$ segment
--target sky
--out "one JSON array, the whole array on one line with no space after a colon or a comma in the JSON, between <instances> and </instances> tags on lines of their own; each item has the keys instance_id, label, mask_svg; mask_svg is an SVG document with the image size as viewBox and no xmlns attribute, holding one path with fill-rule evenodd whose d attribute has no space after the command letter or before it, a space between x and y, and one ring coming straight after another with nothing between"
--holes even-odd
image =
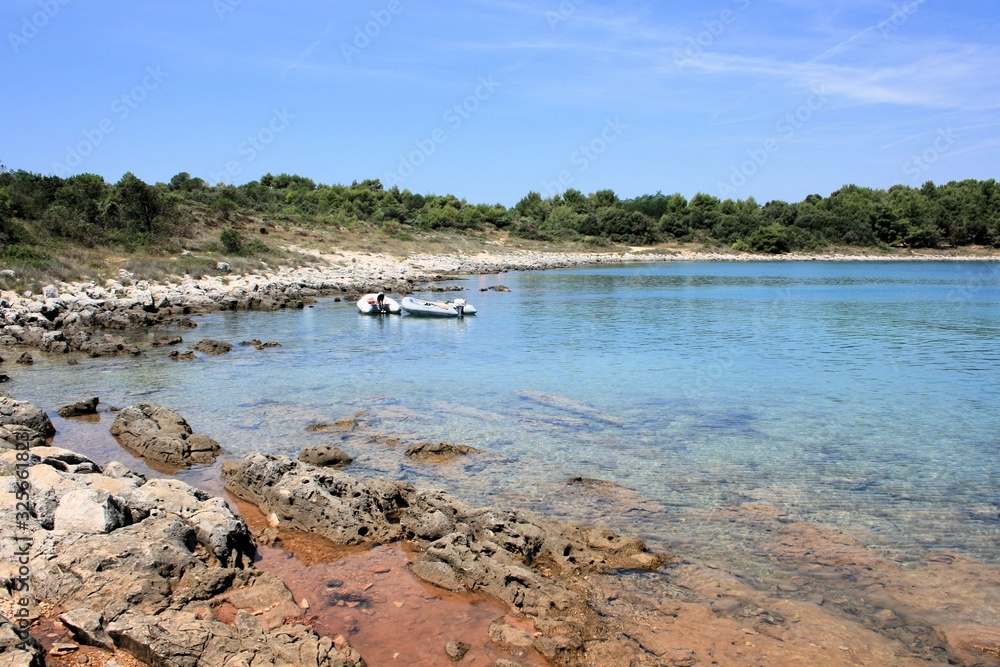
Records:
<instances>
[{"instance_id":1,"label":"sky","mask_svg":"<svg viewBox=\"0 0 1000 667\"><path fill-rule=\"evenodd\" d=\"M93 172L114 183L129 170L147 182L166 182L180 171L216 183L244 184L270 172L298 174L328 185L374 179L422 194L452 194L473 203L513 205L531 190L549 196L572 188L588 193L610 188L623 199L659 192L741 199L800 201L810 194L827 195L848 183L873 188L998 177L1000 144L1000 4L993 0L715 0L693 3L622 0L445 0L432 3L413 0L183 0L125 3L106 0L4 0L0 13L4 38L0 48L0 162L8 168L62 176Z\"/></svg>"}]
</instances>

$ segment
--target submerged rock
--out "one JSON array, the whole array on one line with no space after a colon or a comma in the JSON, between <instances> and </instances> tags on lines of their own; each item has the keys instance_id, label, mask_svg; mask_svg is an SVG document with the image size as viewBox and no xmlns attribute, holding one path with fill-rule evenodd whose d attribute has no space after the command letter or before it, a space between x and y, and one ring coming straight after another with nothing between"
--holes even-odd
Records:
<instances>
[{"instance_id":1,"label":"submerged rock","mask_svg":"<svg viewBox=\"0 0 1000 667\"><path fill-rule=\"evenodd\" d=\"M189 347L190 349L202 352L211 355L220 355L225 354L231 351L233 347L231 343L209 339L205 339Z\"/></svg>"},{"instance_id":2,"label":"submerged rock","mask_svg":"<svg viewBox=\"0 0 1000 667\"><path fill-rule=\"evenodd\" d=\"M180 336L170 336L166 337L162 337L154 339L151 344L154 346L166 346L179 344L183 342L183 338Z\"/></svg>"},{"instance_id":3,"label":"submerged rock","mask_svg":"<svg viewBox=\"0 0 1000 667\"><path fill-rule=\"evenodd\" d=\"M424 442L413 445L406 450L406 455L411 458L425 462L436 463L441 463L450 461L461 456L476 453L480 451L470 446L460 445L455 445L449 442L432 443Z\"/></svg>"},{"instance_id":4,"label":"submerged rock","mask_svg":"<svg viewBox=\"0 0 1000 667\"><path fill-rule=\"evenodd\" d=\"M167 408L153 404L142 404L121 410L111 428L111 432L123 446L145 459L178 466L212 462L221 448L218 442L206 436L195 434L183 417Z\"/></svg>"},{"instance_id":5,"label":"submerged rock","mask_svg":"<svg viewBox=\"0 0 1000 667\"><path fill-rule=\"evenodd\" d=\"M320 423L312 424L306 427L307 432L327 433L332 432L340 432L349 433L353 431L357 428L358 424L357 420L352 417L341 419L333 423Z\"/></svg>"},{"instance_id":6,"label":"submerged rock","mask_svg":"<svg viewBox=\"0 0 1000 667\"><path fill-rule=\"evenodd\" d=\"M94 397L92 398L83 400L63 407L58 410L58 414L62 417L67 418L96 414L100 398Z\"/></svg>"},{"instance_id":7,"label":"submerged rock","mask_svg":"<svg viewBox=\"0 0 1000 667\"><path fill-rule=\"evenodd\" d=\"M353 458L345 452L337 447L332 445L321 445L302 448L297 459L306 463L322 467L331 467L344 466L353 462Z\"/></svg>"}]
</instances>

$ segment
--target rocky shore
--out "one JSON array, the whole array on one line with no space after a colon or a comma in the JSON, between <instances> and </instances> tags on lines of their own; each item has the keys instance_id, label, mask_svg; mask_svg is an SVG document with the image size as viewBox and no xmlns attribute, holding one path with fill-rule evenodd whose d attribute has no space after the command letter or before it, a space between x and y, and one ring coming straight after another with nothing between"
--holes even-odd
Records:
<instances>
[{"instance_id":1,"label":"rocky shore","mask_svg":"<svg viewBox=\"0 0 1000 667\"><path fill-rule=\"evenodd\" d=\"M760 537L758 547L787 575L771 584L717 565L649 551L642 542L600 527L571 525L500 507L471 507L444 492L381 479L359 479L345 471L263 453L223 461L222 474L229 494L261 517L253 530L230 502L174 478L147 478L114 461L103 463L52 443L60 437L44 409L0 394L0 605L0 665L214 666L243 664L340 666L365 665L364 653L351 645L360 624L379 624L370 582L337 580L319 570L293 582L253 563L264 549L312 535L326 543L320 562L339 558L337 548L380 552L379 545L406 544L408 575L436 591L485 596L503 609L475 641L440 641L427 665L642 665L671 666L789 664L926 666L952 664L986 667L1000 666L1000 571L947 551L931 554L926 563L903 567L835 529L794 521L766 503L749 503L714 509L691 520L723 522ZM138 454L170 452L182 462L192 434L183 417L160 405L131 406L116 413L118 441ZM617 489L602 481L574 477L566 483L604 503L616 503ZM406 663L408 639L384 630L390 656L372 664ZM365 613L343 620L341 632L328 632L330 617L356 608ZM134 448L134 440L159 440L152 450ZM63 640L46 640L45 628L58 628ZM391 568L367 565L368 577Z\"/></svg>"},{"instance_id":2,"label":"rocky shore","mask_svg":"<svg viewBox=\"0 0 1000 667\"><path fill-rule=\"evenodd\" d=\"M668 558L648 551L642 542L601 529L569 526L524 513L492 508L470 508L445 493L385 480L360 480L342 472L278 456L252 454L223 468L227 489L267 515L269 527L256 536L226 502L175 479L149 479L114 461L103 467L83 454L49 445L55 430L45 411L31 404L0 394L0 576L9 592L0 606L0 665L48 665L43 647L26 632L55 617L76 642L49 650L49 660L80 646L98 647L110 665L122 652L147 665L209 665L254 664L347 667L366 664L344 637L318 636L310 626L305 600L297 601L280 578L252 567L257 543L273 543L284 530L317 534L333 545L350 546L406 542L415 553L408 567L417 578L443 590L483 594L501 603L515 617L531 620L532 631L499 619L490 626L489 640L512 656L529 651L556 664L583 664L589 645L621 642L620 630L605 621L591 606L588 578L617 569L656 571ZM155 462L187 461L192 433L182 417L161 406L140 404L119 411L111 430L123 445ZM442 646L442 663L461 660L470 646ZM135 443L153 441L156 445L142 449ZM496 665L525 664L502 659Z\"/></svg>"},{"instance_id":3,"label":"rocky shore","mask_svg":"<svg viewBox=\"0 0 1000 667\"><path fill-rule=\"evenodd\" d=\"M303 308L324 295L354 299L364 293L382 290L404 294L420 290L461 289L461 286L442 287L439 282L470 275L491 275L513 270L541 270L591 264L680 261L935 261L939 260L974 261L998 258L993 256L839 254L807 255L756 255L741 253L658 252L649 250L582 253L514 251L499 249L474 255L412 255L403 259L381 254L339 252L332 255L307 253L313 265L297 269L283 268L245 275L227 275L228 266L220 262L219 275L198 277L182 276L160 284L138 279L126 271L100 285L95 282L63 283L44 287L41 293L2 291L0 295L0 346L24 345L52 353L82 352L94 357L137 355L140 351L113 332L143 330L194 314L227 310L273 310Z\"/></svg>"}]
</instances>

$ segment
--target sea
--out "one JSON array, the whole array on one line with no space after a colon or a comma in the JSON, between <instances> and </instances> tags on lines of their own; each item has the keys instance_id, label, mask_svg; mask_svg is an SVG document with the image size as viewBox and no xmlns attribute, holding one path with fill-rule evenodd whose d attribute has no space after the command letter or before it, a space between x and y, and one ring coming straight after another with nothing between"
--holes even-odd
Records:
<instances>
[{"instance_id":1,"label":"sea","mask_svg":"<svg viewBox=\"0 0 1000 667\"><path fill-rule=\"evenodd\" d=\"M535 511L552 518L601 526L642 538L654 548L719 560L751 572L764 558L714 510L754 503L773 506L790 518L839 529L870 548L905 564L942 548L1000 565L1000 283L1000 262L679 262L606 265L469 277L455 283L479 314L459 319L359 315L355 303L327 297L302 310L202 314L193 330L166 329L129 335L145 349L140 358L68 360L38 353L34 366L2 365L11 380L2 390L46 408L57 426L57 446L104 443L103 458L122 458L107 434L116 408L150 401L180 412L196 431L218 439L229 458L257 451L294 456L306 445L336 444L356 459L346 472L447 490L465 502ZM181 350L205 338L234 343L232 353L184 362L168 359L169 347L149 347L152 338L181 334ZM413 443L445 441L479 450L447 464L411 461L404 451ZM101 419L88 422L60 419L56 408L92 396L100 397ZM312 432L307 426L355 419L354 431ZM238 343L254 339L281 345L262 349ZM195 481L209 473L196 468L181 475Z\"/></svg>"}]
</instances>

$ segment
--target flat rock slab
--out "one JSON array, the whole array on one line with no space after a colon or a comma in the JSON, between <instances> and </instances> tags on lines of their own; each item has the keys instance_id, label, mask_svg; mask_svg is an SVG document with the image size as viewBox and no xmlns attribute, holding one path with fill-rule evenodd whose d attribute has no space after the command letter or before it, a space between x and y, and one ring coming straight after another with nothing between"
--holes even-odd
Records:
<instances>
[{"instance_id":1,"label":"flat rock slab","mask_svg":"<svg viewBox=\"0 0 1000 667\"><path fill-rule=\"evenodd\" d=\"M410 458L424 462L435 463L442 463L450 461L456 458L470 454L478 453L479 450L469 446L461 445L455 445L449 442L431 443L424 442L415 444L407 449L406 453Z\"/></svg>"},{"instance_id":2,"label":"flat rock slab","mask_svg":"<svg viewBox=\"0 0 1000 667\"><path fill-rule=\"evenodd\" d=\"M358 424L357 420L352 417L337 420L335 423L318 423L312 424L306 427L306 432L327 433L335 432L348 433L353 431L357 428Z\"/></svg>"},{"instance_id":3,"label":"flat rock slab","mask_svg":"<svg viewBox=\"0 0 1000 667\"><path fill-rule=\"evenodd\" d=\"M183 417L165 407L153 404L141 404L121 410L111 428L111 432L123 446L148 460L179 466L213 462L221 447L218 442L206 436L195 434Z\"/></svg>"},{"instance_id":4,"label":"flat rock slab","mask_svg":"<svg viewBox=\"0 0 1000 667\"><path fill-rule=\"evenodd\" d=\"M225 354L231 351L233 347L231 343L209 339L205 339L188 348L210 355L220 355Z\"/></svg>"}]
</instances>

